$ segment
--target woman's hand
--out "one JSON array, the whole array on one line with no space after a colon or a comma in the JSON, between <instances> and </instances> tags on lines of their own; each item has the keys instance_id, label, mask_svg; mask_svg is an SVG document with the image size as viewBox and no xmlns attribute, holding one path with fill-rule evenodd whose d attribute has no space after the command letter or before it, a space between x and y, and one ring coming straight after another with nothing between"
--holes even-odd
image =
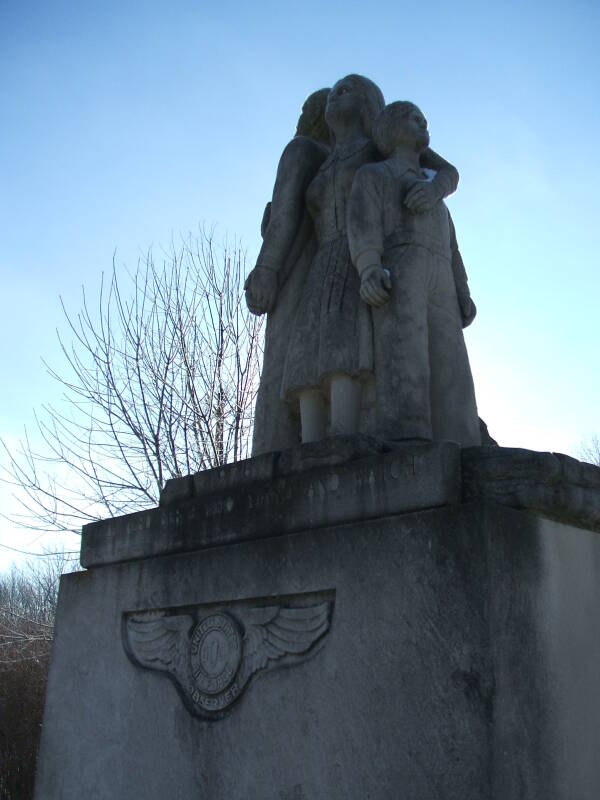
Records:
<instances>
[{"instance_id":1,"label":"woman's hand","mask_svg":"<svg viewBox=\"0 0 600 800\"><path fill-rule=\"evenodd\" d=\"M440 198L432 182L419 180L414 183L407 192L404 203L413 214L423 214L432 210Z\"/></svg>"},{"instance_id":2,"label":"woman's hand","mask_svg":"<svg viewBox=\"0 0 600 800\"><path fill-rule=\"evenodd\" d=\"M274 307L277 295L277 272L269 267L257 264L255 268L251 271L246 280L244 286L247 306L251 313L258 315L270 312Z\"/></svg>"}]
</instances>

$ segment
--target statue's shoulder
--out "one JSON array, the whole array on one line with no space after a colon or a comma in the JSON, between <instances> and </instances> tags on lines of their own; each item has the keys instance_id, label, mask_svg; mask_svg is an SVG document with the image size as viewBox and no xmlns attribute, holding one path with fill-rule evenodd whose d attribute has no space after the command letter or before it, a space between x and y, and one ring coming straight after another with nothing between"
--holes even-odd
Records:
<instances>
[{"instance_id":1,"label":"statue's shoulder","mask_svg":"<svg viewBox=\"0 0 600 800\"><path fill-rule=\"evenodd\" d=\"M388 182L394 178L385 161L373 161L362 166L358 169L354 179L354 184L370 184L381 185Z\"/></svg>"},{"instance_id":2,"label":"statue's shoulder","mask_svg":"<svg viewBox=\"0 0 600 800\"><path fill-rule=\"evenodd\" d=\"M291 162L299 164L304 164L320 166L325 160L329 154L329 148L325 145L317 141L306 136L299 135L295 137L286 145L281 157L280 163L284 163Z\"/></svg>"}]
</instances>

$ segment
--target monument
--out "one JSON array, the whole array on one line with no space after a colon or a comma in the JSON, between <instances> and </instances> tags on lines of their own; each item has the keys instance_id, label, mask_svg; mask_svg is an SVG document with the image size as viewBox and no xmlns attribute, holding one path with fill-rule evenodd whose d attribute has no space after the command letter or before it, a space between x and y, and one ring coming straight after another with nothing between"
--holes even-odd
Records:
<instances>
[{"instance_id":1,"label":"monument","mask_svg":"<svg viewBox=\"0 0 600 800\"><path fill-rule=\"evenodd\" d=\"M362 76L350 75L307 98L294 137L281 155L273 195L262 219L263 246L245 285L248 307L267 316L265 355L257 403L252 459L167 482L156 509L84 526L81 553L82 571L62 578L36 788L37 800L84 798L208 798L212 800L466 800L591 800L600 794L596 733L600 718L600 469L560 454L503 448L491 442L480 422L462 330L476 314L451 217L443 199L457 187L458 171L429 147L428 123L419 107L403 100L386 106L380 88Z\"/></svg>"}]
</instances>

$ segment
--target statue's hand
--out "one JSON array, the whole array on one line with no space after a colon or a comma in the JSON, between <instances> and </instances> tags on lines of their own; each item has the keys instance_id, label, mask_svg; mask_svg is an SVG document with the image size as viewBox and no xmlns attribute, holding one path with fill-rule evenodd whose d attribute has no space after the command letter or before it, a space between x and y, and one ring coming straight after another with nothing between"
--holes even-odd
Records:
<instances>
[{"instance_id":1,"label":"statue's hand","mask_svg":"<svg viewBox=\"0 0 600 800\"><path fill-rule=\"evenodd\" d=\"M374 265L365 269L362 274L361 279L360 295L363 300L370 305L377 308L383 306L389 299L392 286L391 279L389 271L378 265Z\"/></svg>"},{"instance_id":2,"label":"statue's hand","mask_svg":"<svg viewBox=\"0 0 600 800\"><path fill-rule=\"evenodd\" d=\"M477 311L476 306L469 294L459 294L458 297L462 320L462 327L465 328L471 324L475 318Z\"/></svg>"},{"instance_id":3,"label":"statue's hand","mask_svg":"<svg viewBox=\"0 0 600 800\"><path fill-rule=\"evenodd\" d=\"M414 183L407 192L404 203L413 214L423 214L432 210L440 198L436 189L430 181L425 181L419 180Z\"/></svg>"},{"instance_id":4,"label":"statue's hand","mask_svg":"<svg viewBox=\"0 0 600 800\"><path fill-rule=\"evenodd\" d=\"M270 312L274 307L277 295L277 274L273 269L257 264L255 268L251 271L246 280L244 286L247 306L251 313L258 315Z\"/></svg>"}]
</instances>

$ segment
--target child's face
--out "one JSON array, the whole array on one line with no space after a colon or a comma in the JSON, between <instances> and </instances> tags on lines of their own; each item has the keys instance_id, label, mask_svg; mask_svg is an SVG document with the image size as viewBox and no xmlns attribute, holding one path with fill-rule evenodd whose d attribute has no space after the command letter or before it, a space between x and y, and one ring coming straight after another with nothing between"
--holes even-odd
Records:
<instances>
[{"instance_id":1,"label":"child's face","mask_svg":"<svg viewBox=\"0 0 600 800\"><path fill-rule=\"evenodd\" d=\"M427 127L427 121L421 111L415 106L406 114L399 115L393 118L392 127L392 140L397 147L408 147L420 152L428 147L430 139Z\"/></svg>"}]
</instances>

